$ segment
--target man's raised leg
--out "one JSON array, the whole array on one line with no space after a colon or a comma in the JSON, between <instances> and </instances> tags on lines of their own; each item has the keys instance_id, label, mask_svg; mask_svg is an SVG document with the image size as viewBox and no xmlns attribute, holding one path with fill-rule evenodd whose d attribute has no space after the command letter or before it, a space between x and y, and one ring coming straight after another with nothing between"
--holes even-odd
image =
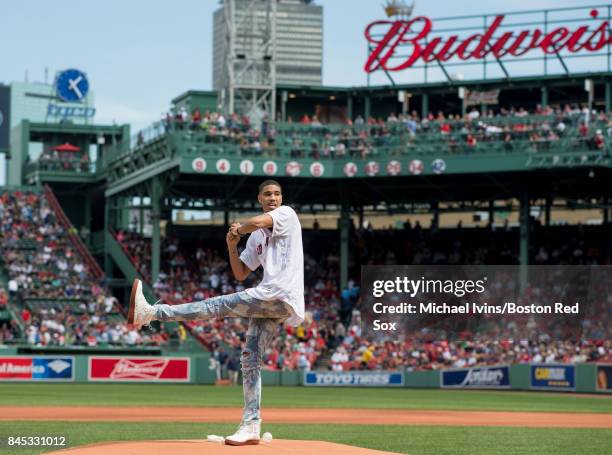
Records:
<instances>
[{"instance_id":1,"label":"man's raised leg","mask_svg":"<svg viewBox=\"0 0 612 455\"><path fill-rule=\"evenodd\" d=\"M205 300L177 305L149 305L142 292L142 284L140 280L136 279L133 284L128 315L128 323L134 325L138 328L155 320L164 321L187 321L209 319L224 317L287 318L290 313L288 306L280 301L268 302L253 298L244 291L236 293L214 297Z\"/></svg>"}]
</instances>

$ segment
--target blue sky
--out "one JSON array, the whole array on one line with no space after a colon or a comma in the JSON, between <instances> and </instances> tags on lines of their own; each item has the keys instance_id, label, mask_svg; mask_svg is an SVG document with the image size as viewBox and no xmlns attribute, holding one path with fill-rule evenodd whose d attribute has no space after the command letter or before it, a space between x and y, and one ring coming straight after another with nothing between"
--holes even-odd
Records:
<instances>
[{"instance_id":1,"label":"blue sky","mask_svg":"<svg viewBox=\"0 0 612 455\"><path fill-rule=\"evenodd\" d=\"M76 67L87 72L96 100L98 122L131 123L136 129L158 119L173 97L189 89L211 89L212 14L219 4L218 0L178 0L173 2L153 0L106 0L102 1L64 0L3 0L0 18L0 82L8 83L25 79L26 72L30 81L44 81L46 67L51 81L59 68ZM316 0L324 9L324 85L365 85L366 76L362 69L365 58L364 28L371 20L384 19L383 0ZM591 3L577 0L506 0L499 2L480 0L416 0L416 14L436 17L584 5Z\"/></svg>"}]
</instances>

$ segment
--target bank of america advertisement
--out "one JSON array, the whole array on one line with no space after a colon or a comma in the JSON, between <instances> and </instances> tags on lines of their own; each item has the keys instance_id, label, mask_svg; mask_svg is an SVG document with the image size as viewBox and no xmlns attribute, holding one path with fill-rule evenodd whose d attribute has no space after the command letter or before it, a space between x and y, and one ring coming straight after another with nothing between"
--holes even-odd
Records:
<instances>
[{"instance_id":1,"label":"bank of america advertisement","mask_svg":"<svg viewBox=\"0 0 612 455\"><path fill-rule=\"evenodd\" d=\"M74 380L74 357L54 356L50 357L40 356L6 356L0 358L0 381L57 381L61 382Z\"/></svg>"}]
</instances>

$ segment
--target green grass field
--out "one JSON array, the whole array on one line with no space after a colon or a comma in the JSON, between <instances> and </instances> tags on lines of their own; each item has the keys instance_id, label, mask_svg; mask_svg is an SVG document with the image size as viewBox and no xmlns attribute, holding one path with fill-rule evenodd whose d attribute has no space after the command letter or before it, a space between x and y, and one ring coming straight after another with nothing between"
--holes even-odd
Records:
<instances>
[{"instance_id":1,"label":"green grass field","mask_svg":"<svg viewBox=\"0 0 612 455\"><path fill-rule=\"evenodd\" d=\"M280 387L264 386L262 396L263 406L295 408L306 407L339 408L422 409L568 412L585 412L612 413L612 398L571 394L503 391L451 390L424 389L334 388ZM220 387L201 385L113 384L3 384L0 388L0 405L89 405L118 406L124 405L147 406L177 406L242 407L242 393L240 387Z\"/></svg>"},{"instance_id":2,"label":"green grass field","mask_svg":"<svg viewBox=\"0 0 612 455\"><path fill-rule=\"evenodd\" d=\"M424 426L374 425L317 425L269 424L264 427L278 439L317 439L382 450L415 455L454 454L461 455L485 453L489 455L516 454L612 454L612 430L588 429ZM347 389L324 389L297 387L263 387L263 407L284 407L431 409L612 413L612 399L605 397L525 392L470 391L353 388ZM241 388L188 385L24 384L3 384L0 388L0 405L5 405L148 406L223 406L240 407L242 403ZM92 422L82 423L53 421L0 421L0 436L17 435L66 435L71 446L111 440L182 439L203 439L208 434L230 434L236 425L205 423L132 423ZM45 452L44 450L0 447L0 453L25 455Z\"/></svg>"}]
</instances>

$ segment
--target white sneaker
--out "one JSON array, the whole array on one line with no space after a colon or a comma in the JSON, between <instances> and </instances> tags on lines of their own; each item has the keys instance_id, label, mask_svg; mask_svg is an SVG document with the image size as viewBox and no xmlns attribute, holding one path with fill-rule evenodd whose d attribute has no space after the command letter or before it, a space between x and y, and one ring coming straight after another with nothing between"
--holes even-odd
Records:
<instances>
[{"instance_id":1,"label":"white sneaker","mask_svg":"<svg viewBox=\"0 0 612 455\"><path fill-rule=\"evenodd\" d=\"M128 324L134 325L136 329L140 329L144 325L148 325L151 321L155 320L155 310L153 306L148 303L142 292L142 282L138 279L134 279L130 297L130 303L128 315Z\"/></svg>"},{"instance_id":2,"label":"white sneaker","mask_svg":"<svg viewBox=\"0 0 612 455\"><path fill-rule=\"evenodd\" d=\"M232 435L225 438L225 444L234 446L251 445L257 445L260 441L260 436L261 420L257 420L250 422L242 422L236 432Z\"/></svg>"}]
</instances>

